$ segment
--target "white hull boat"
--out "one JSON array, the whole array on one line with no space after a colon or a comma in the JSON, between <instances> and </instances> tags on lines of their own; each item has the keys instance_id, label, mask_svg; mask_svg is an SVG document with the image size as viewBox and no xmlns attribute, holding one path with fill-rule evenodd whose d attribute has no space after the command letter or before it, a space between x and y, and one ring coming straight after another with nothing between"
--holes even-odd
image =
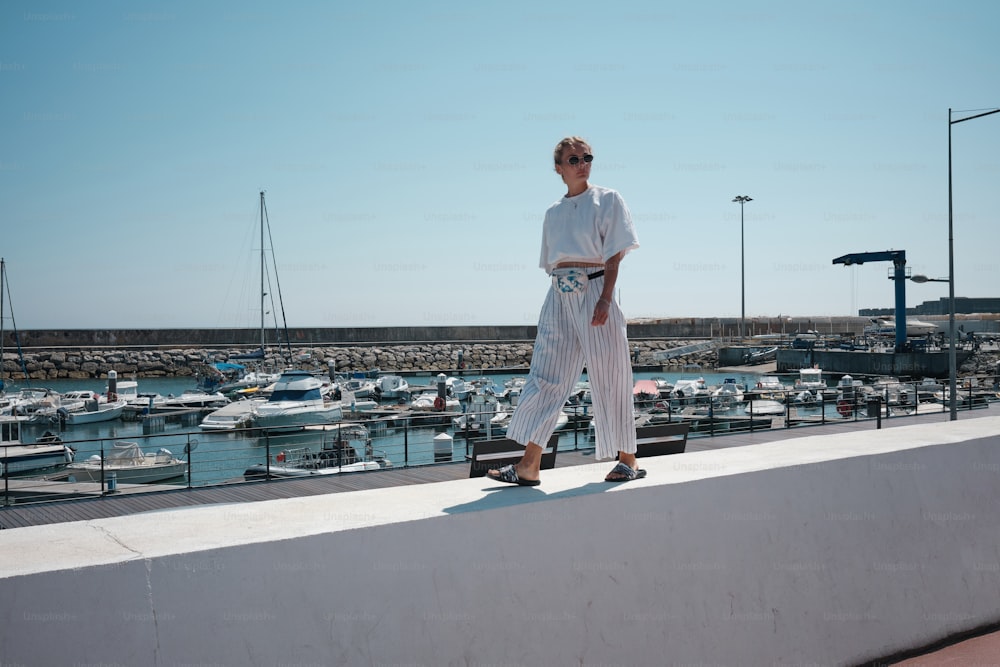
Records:
<instances>
[{"instance_id":1,"label":"white hull boat","mask_svg":"<svg viewBox=\"0 0 1000 667\"><path fill-rule=\"evenodd\" d=\"M759 399L748 403L744 410L744 413L753 416L782 415L785 413L785 405L777 401L766 399Z\"/></svg>"},{"instance_id":2,"label":"white hull boat","mask_svg":"<svg viewBox=\"0 0 1000 667\"><path fill-rule=\"evenodd\" d=\"M199 428L206 431L221 431L232 430L249 427L253 423L255 407L263 404L267 400L254 398L235 401L215 410L204 417L200 423Z\"/></svg>"},{"instance_id":3,"label":"white hull boat","mask_svg":"<svg viewBox=\"0 0 1000 667\"><path fill-rule=\"evenodd\" d=\"M317 452L307 447L293 448L279 452L270 464L258 464L245 470L244 477L248 481L269 476L281 478L336 475L344 473L370 471L391 468L392 464L385 454L372 448L372 441L368 430L360 424L341 424L331 427L325 434L322 448Z\"/></svg>"},{"instance_id":4,"label":"white hull boat","mask_svg":"<svg viewBox=\"0 0 1000 667\"><path fill-rule=\"evenodd\" d=\"M113 478L119 483L137 484L158 482L182 476L187 473L187 464L184 460L174 457L169 450L161 449L155 453L144 453L136 442L115 442L103 462L100 455L95 454L85 461L71 463L65 466L71 477L78 481L100 482Z\"/></svg>"},{"instance_id":5,"label":"white hull boat","mask_svg":"<svg viewBox=\"0 0 1000 667\"><path fill-rule=\"evenodd\" d=\"M439 411L461 411L461 406L459 400L450 396L442 399L435 391L431 392L429 391L418 395L412 399L410 406L413 410L428 411L434 410Z\"/></svg>"},{"instance_id":6,"label":"white hull boat","mask_svg":"<svg viewBox=\"0 0 1000 667\"><path fill-rule=\"evenodd\" d=\"M210 393L194 391L186 391L178 396L170 396L164 397L162 401L158 403L156 407L163 409L220 407L229 403L230 399L219 392Z\"/></svg>"},{"instance_id":7,"label":"white hull boat","mask_svg":"<svg viewBox=\"0 0 1000 667\"><path fill-rule=\"evenodd\" d=\"M53 407L37 410L28 421L32 423L48 423L70 425L97 423L120 418L128 402L123 397L108 401L105 397L89 391L76 391L65 393L61 396L58 407Z\"/></svg>"},{"instance_id":8,"label":"white hull boat","mask_svg":"<svg viewBox=\"0 0 1000 667\"><path fill-rule=\"evenodd\" d=\"M306 371L290 370L282 373L267 401L253 406L253 423L255 427L274 429L297 429L309 425L340 422L343 418L343 409L340 403L331 403L326 400L323 394L324 383Z\"/></svg>"},{"instance_id":9,"label":"white hull boat","mask_svg":"<svg viewBox=\"0 0 1000 667\"><path fill-rule=\"evenodd\" d=\"M351 378L340 383L339 388L343 395L351 395L356 399L369 399L376 395L376 384L374 380L366 378Z\"/></svg>"},{"instance_id":10,"label":"white hull boat","mask_svg":"<svg viewBox=\"0 0 1000 667\"><path fill-rule=\"evenodd\" d=\"M375 382L376 386L375 393L380 399L393 399L405 397L409 395L410 389L408 382L402 377L398 375L384 375L378 377Z\"/></svg>"},{"instance_id":11,"label":"white hull boat","mask_svg":"<svg viewBox=\"0 0 1000 667\"><path fill-rule=\"evenodd\" d=\"M3 418L0 423L0 474L12 475L32 472L72 462L74 453L71 448L63 444L59 437L46 431L36 443L22 443L19 438L20 421L10 418Z\"/></svg>"}]
</instances>

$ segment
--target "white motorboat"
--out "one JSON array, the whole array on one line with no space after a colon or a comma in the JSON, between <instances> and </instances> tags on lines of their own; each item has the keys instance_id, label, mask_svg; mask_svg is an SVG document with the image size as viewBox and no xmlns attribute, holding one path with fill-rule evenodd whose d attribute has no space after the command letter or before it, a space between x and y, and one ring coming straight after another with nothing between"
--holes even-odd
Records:
<instances>
[{"instance_id":1,"label":"white motorboat","mask_svg":"<svg viewBox=\"0 0 1000 667\"><path fill-rule=\"evenodd\" d=\"M781 401L787 400L788 395L792 388L782 383L779 377L768 375L764 375L759 378L757 382L755 391L760 398Z\"/></svg>"},{"instance_id":2,"label":"white motorboat","mask_svg":"<svg viewBox=\"0 0 1000 667\"><path fill-rule=\"evenodd\" d=\"M105 396L89 390L71 390L60 395L55 405L35 410L28 421L32 423L47 423L71 425L94 423L114 420L120 418L127 403L124 399L108 400Z\"/></svg>"},{"instance_id":3,"label":"white motorboat","mask_svg":"<svg viewBox=\"0 0 1000 667\"><path fill-rule=\"evenodd\" d=\"M138 387L138 382L133 380L127 380L123 381L117 381L115 391L117 398L125 400L126 404L126 409L132 409L138 411L144 409L149 409L157 407L163 402L164 397L158 394L152 393L140 393ZM110 391L109 387L106 391Z\"/></svg>"},{"instance_id":4,"label":"white motorboat","mask_svg":"<svg viewBox=\"0 0 1000 667\"><path fill-rule=\"evenodd\" d=\"M163 409L184 408L197 408L220 407L229 403L231 400L220 392L207 393L195 390L185 391L177 396L168 395L161 401L156 406Z\"/></svg>"},{"instance_id":5,"label":"white motorboat","mask_svg":"<svg viewBox=\"0 0 1000 667\"><path fill-rule=\"evenodd\" d=\"M65 414L59 413L60 421L64 421L68 425L74 425L109 421L120 418L127 404L124 398L109 402L90 401L80 410L67 410Z\"/></svg>"},{"instance_id":6,"label":"white motorboat","mask_svg":"<svg viewBox=\"0 0 1000 667\"><path fill-rule=\"evenodd\" d=\"M339 382L339 388L342 394L351 394L356 399L369 399L376 395L376 381L370 378L358 377L354 377L349 379Z\"/></svg>"},{"instance_id":7,"label":"white motorboat","mask_svg":"<svg viewBox=\"0 0 1000 667\"><path fill-rule=\"evenodd\" d=\"M375 381L376 387L374 391L379 400L404 398L409 395L410 389L408 382L401 375L381 375Z\"/></svg>"},{"instance_id":8,"label":"white motorboat","mask_svg":"<svg viewBox=\"0 0 1000 667\"><path fill-rule=\"evenodd\" d=\"M3 414L17 417L21 421L27 421L37 410L56 409L61 405L61 395L57 392L48 388L36 387L25 387L12 394L8 394L6 398L8 405Z\"/></svg>"},{"instance_id":9,"label":"white motorboat","mask_svg":"<svg viewBox=\"0 0 1000 667\"><path fill-rule=\"evenodd\" d=\"M266 402L267 398L248 398L250 399L237 400L214 410L203 418L199 425L200 430L213 431L222 431L246 428L252 425L254 416L254 408Z\"/></svg>"},{"instance_id":10,"label":"white motorboat","mask_svg":"<svg viewBox=\"0 0 1000 667\"><path fill-rule=\"evenodd\" d=\"M308 372L300 370L286 370L281 375L267 401L256 404L252 407L254 425L263 428L300 428L307 425L339 422L344 418L341 403L329 403L323 395L324 383Z\"/></svg>"},{"instance_id":11,"label":"white motorboat","mask_svg":"<svg viewBox=\"0 0 1000 667\"><path fill-rule=\"evenodd\" d=\"M461 378L451 377L447 377L446 382L447 390L449 394L460 401L466 401L476 390L475 385Z\"/></svg>"},{"instance_id":12,"label":"white motorboat","mask_svg":"<svg viewBox=\"0 0 1000 667\"><path fill-rule=\"evenodd\" d=\"M734 378L726 378L721 386L712 392L712 403L718 407L723 408L730 408L734 407L739 403L743 402L744 398L744 393L743 388L739 386Z\"/></svg>"},{"instance_id":13,"label":"white motorboat","mask_svg":"<svg viewBox=\"0 0 1000 667\"><path fill-rule=\"evenodd\" d=\"M905 322L905 335L908 337L914 337L925 336L929 334L937 333L940 329L936 323L923 321L913 318L907 318ZM865 333L879 335L895 335L896 323L894 319L872 319L872 324L864 328Z\"/></svg>"},{"instance_id":14,"label":"white motorboat","mask_svg":"<svg viewBox=\"0 0 1000 667\"><path fill-rule=\"evenodd\" d=\"M256 464L246 469L243 476L248 481L265 477L297 477L334 475L343 473L379 470L393 467L385 453L373 449L370 434L364 426L359 424L339 424L327 428L321 449L317 451L307 447L292 448L279 452L270 464Z\"/></svg>"},{"instance_id":15,"label":"white motorboat","mask_svg":"<svg viewBox=\"0 0 1000 667\"><path fill-rule=\"evenodd\" d=\"M469 413L453 418L452 423L455 430L464 433L482 433L495 428L498 429L509 421L510 413L503 410L487 414ZM490 419L484 419L487 415Z\"/></svg>"},{"instance_id":16,"label":"white motorboat","mask_svg":"<svg viewBox=\"0 0 1000 667\"><path fill-rule=\"evenodd\" d=\"M697 399L711 396L710 392L703 377L694 378L678 379L674 385L674 387L670 394L671 398L677 399L683 402L691 402Z\"/></svg>"},{"instance_id":17,"label":"white motorboat","mask_svg":"<svg viewBox=\"0 0 1000 667\"><path fill-rule=\"evenodd\" d=\"M22 473L28 473L73 461L74 451L63 443L57 435L47 431L34 443L23 443L20 439L20 421L10 417L2 417L0 421L0 474L12 475Z\"/></svg>"},{"instance_id":18,"label":"white motorboat","mask_svg":"<svg viewBox=\"0 0 1000 667\"><path fill-rule=\"evenodd\" d=\"M414 410L427 411L435 410L440 411L444 410L449 411L461 411L460 401L456 398L449 396L441 399L436 390L428 390L419 394L412 399L410 403L410 408Z\"/></svg>"},{"instance_id":19,"label":"white motorboat","mask_svg":"<svg viewBox=\"0 0 1000 667\"><path fill-rule=\"evenodd\" d=\"M183 476L187 473L187 464L185 460L174 457L170 451L162 448L157 453L144 453L136 442L119 441L114 443L104 460L99 454L94 454L86 460L67 464L66 469L75 481L99 482L113 478L119 483L152 483Z\"/></svg>"},{"instance_id":20,"label":"white motorboat","mask_svg":"<svg viewBox=\"0 0 1000 667\"><path fill-rule=\"evenodd\" d=\"M827 384L822 378L822 370L818 368L801 368L799 371L799 377L796 379L794 387L796 391L808 390L816 392L821 391L827 388Z\"/></svg>"},{"instance_id":21,"label":"white motorboat","mask_svg":"<svg viewBox=\"0 0 1000 667\"><path fill-rule=\"evenodd\" d=\"M815 394L817 399L836 400L839 390L835 387L829 387L822 376L823 372L822 369L814 368L801 368L799 371L799 377L795 380L794 389L797 393L807 389Z\"/></svg>"},{"instance_id":22,"label":"white motorboat","mask_svg":"<svg viewBox=\"0 0 1000 667\"><path fill-rule=\"evenodd\" d=\"M780 415L785 414L785 405L777 401L768 399L758 399L748 403L744 409L744 413L753 416Z\"/></svg>"}]
</instances>

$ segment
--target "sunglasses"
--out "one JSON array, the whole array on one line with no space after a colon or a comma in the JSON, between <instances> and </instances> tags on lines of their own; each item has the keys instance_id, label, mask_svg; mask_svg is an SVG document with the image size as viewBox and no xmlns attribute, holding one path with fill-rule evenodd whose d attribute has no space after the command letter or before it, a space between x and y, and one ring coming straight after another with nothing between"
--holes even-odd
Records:
<instances>
[{"instance_id":1,"label":"sunglasses","mask_svg":"<svg viewBox=\"0 0 1000 667\"><path fill-rule=\"evenodd\" d=\"M576 166L580 164L581 160L581 157L575 155L571 155L567 160L568 164L572 166ZM584 154L582 157L582 161L588 164L592 162L594 158L594 156L590 154Z\"/></svg>"}]
</instances>

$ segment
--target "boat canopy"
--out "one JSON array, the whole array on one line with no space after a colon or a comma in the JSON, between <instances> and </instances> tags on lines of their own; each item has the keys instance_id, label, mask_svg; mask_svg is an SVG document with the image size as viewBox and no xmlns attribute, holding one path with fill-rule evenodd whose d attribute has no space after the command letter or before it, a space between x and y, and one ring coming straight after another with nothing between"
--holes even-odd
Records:
<instances>
[{"instance_id":1,"label":"boat canopy","mask_svg":"<svg viewBox=\"0 0 1000 667\"><path fill-rule=\"evenodd\" d=\"M246 367L240 364L231 363L223 362L218 362L213 365L216 369L222 372L231 371L240 371L245 370Z\"/></svg>"},{"instance_id":2,"label":"boat canopy","mask_svg":"<svg viewBox=\"0 0 1000 667\"><path fill-rule=\"evenodd\" d=\"M144 453L136 442L127 442L123 441L114 443L112 450L108 454L108 462L120 465L138 465L145 461Z\"/></svg>"}]
</instances>

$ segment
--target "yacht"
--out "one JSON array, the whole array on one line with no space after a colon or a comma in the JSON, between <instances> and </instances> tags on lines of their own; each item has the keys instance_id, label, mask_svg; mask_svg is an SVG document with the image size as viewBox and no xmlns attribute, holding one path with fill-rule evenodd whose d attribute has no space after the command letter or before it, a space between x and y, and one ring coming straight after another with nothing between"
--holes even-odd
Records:
<instances>
[{"instance_id":1,"label":"yacht","mask_svg":"<svg viewBox=\"0 0 1000 667\"><path fill-rule=\"evenodd\" d=\"M306 370L285 370L278 379L270 396L267 401L254 405L252 409L254 426L262 428L300 428L308 425L339 422L344 417L341 403L329 403L323 392L325 384Z\"/></svg>"}]
</instances>

